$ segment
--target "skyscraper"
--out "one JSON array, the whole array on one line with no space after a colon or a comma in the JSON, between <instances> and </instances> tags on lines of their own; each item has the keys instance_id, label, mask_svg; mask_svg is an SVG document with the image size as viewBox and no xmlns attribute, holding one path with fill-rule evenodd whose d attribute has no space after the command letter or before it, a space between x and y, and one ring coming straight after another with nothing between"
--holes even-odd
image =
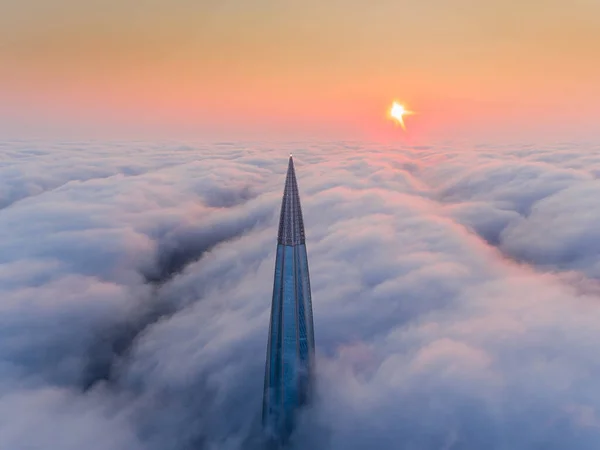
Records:
<instances>
[{"instance_id":1,"label":"skyscraper","mask_svg":"<svg viewBox=\"0 0 600 450\"><path fill-rule=\"evenodd\" d=\"M298 407L304 404L309 399L314 362L314 337L312 307L308 264L303 220L293 160L290 154L280 216L270 323L267 352L263 404L263 424L269 436L279 440L285 440L292 431L295 413Z\"/></svg>"}]
</instances>

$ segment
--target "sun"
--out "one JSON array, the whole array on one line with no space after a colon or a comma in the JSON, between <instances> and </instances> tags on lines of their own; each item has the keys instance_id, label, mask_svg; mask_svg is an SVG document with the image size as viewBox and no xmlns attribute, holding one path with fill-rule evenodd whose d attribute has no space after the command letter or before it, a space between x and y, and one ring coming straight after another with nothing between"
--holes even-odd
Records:
<instances>
[{"instance_id":1,"label":"sun","mask_svg":"<svg viewBox=\"0 0 600 450\"><path fill-rule=\"evenodd\" d=\"M413 114L413 112L408 110L402 105L395 101L394 101L389 111L389 116L393 119L404 129L406 129L404 121L404 116Z\"/></svg>"}]
</instances>

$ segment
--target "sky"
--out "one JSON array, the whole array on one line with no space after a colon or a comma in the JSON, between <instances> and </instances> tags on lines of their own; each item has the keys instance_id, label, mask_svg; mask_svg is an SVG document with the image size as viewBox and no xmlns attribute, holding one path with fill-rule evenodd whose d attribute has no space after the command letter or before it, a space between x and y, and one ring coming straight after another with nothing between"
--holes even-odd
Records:
<instances>
[{"instance_id":1,"label":"sky","mask_svg":"<svg viewBox=\"0 0 600 450\"><path fill-rule=\"evenodd\" d=\"M595 138L600 111L600 3L596 0L535 0L519 1L429 0L425 1L383 0L277 1L273 0L121 1L24 0L19 2L0 2L0 113L3 124L1 132L29 136L46 133L146 137L154 136L229 139L353 139L416 142L449 137L556 139ZM394 98L419 114L409 117L406 133L398 129L385 116Z\"/></svg>"},{"instance_id":2,"label":"sky","mask_svg":"<svg viewBox=\"0 0 600 450\"><path fill-rule=\"evenodd\" d=\"M309 407L301 410L289 449L342 450L536 450L597 450L600 439L600 255L600 183L600 146L592 144L439 146L332 143L309 145L157 143L153 142L40 142L3 140L0 149L0 448L8 450L69 450L260 450L260 420L279 213L289 153L293 153L303 212L310 272L316 343L315 394Z\"/></svg>"}]
</instances>

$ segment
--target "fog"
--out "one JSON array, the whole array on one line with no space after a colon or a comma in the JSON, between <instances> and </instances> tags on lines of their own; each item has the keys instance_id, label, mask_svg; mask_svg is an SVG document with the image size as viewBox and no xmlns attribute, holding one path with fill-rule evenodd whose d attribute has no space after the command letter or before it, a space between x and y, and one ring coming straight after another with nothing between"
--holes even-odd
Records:
<instances>
[{"instance_id":1,"label":"fog","mask_svg":"<svg viewBox=\"0 0 600 450\"><path fill-rule=\"evenodd\" d=\"M600 147L592 145L518 146L387 146L339 143L272 145L265 144L51 143L14 141L0 145L0 448L10 450L51 449L64 450L185 450L257 448L279 208L289 153L293 151L303 209L311 277L317 354L316 399L301 414L291 444L294 448L442 450L597 449L600 438L600 361L596 345L600 340L600 208Z\"/></svg>"}]
</instances>

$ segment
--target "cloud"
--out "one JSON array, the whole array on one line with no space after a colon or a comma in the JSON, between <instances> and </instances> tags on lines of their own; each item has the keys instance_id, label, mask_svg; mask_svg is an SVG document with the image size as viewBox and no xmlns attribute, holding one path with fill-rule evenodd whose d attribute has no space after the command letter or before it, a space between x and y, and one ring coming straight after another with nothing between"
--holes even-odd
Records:
<instances>
[{"instance_id":1,"label":"cloud","mask_svg":"<svg viewBox=\"0 0 600 450\"><path fill-rule=\"evenodd\" d=\"M192 146L133 143L95 144L52 144L13 142L3 144L0 177L4 186L0 216L0 419L0 449L120 449L178 450L260 448L258 436L278 211L289 150L294 152L306 224L318 355L316 400L302 414L292 442L299 448L334 449L393 448L420 449L595 449L600 438L600 384L595 342L600 340L599 254L595 215L600 167L597 147L392 147L334 144L317 147L222 144Z\"/></svg>"}]
</instances>

